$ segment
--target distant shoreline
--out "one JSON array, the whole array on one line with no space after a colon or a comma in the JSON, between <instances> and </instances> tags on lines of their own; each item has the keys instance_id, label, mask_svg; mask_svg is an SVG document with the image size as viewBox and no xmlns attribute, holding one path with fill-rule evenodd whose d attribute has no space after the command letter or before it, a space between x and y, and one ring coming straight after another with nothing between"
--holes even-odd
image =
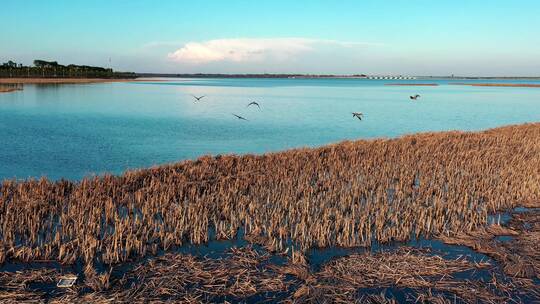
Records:
<instances>
[{"instance_id":1,"label":"distant shoreline","mask_svg":"<svg viewBox=\"0 0 540 304\"><path fill-rule=\"evenodd\" d=\"M326 75L294 74L170 74L148 73L135 73L136 77L132 78L74 78L52 77L0 77L0 83L65 83L89 83L112 82L122 82L155 80L155 78L186 78L195 79L199 78L232 79L355 79L378 80L400 80L406 82L410 81L407 79L373 79L366 75L334 75L330 74ZM540 77L469 77L431 76L414 76L415 78L410 80L414 81L451 80L506 80L510 81L523 80L540 81ZM401 85L411 85L415 82L411 82L410 84L404 83ZM391 84L393 85L400 85L401 84Z\"/></svg>"},{"instance_id":2,"label":"distant shoreline","mask_svg":"<svg viewBox=\"0 0 540 304\"><path fill-rule=\"evenodd\" d=\"M241 74L199 73L186 74L174 73L169 74L165 73L135 73L136 77L155 78L234 78L264 78L287 79L295 78L304 79L325 79L329 78L350 79L383 80L399 80L406 81L409 79L370 79L373 75L359 74L347 75L325 74ZM494 76L473 77L467 76L410 76L417 78L412 80L432 80L436 79L453 80L522 80L540 80L540 76L524 76L516 77Z\"/></svg>"},{"instance_id":3,"label":"distant shoreline","mask_svg":"<svg viewBox=\"0 0 540 304\"><path fill-rule=\"evenodd\" d=\"M155 78L153 77L176 78L267 78L280 79L303 78L309 79L316 78L354 78L367 79L368 76L363 74L347 75L343 75L323 74L319 75L315 74L227 74L211 73L205 74L201 73L185 74L142 73L135 73L139 77L147 77Z\"/></svg>"},{"instance_id":4,"label":"distant shoreline","mask_svg":"<svg viewBox=\"0 0 540 304\"><path fill-rule=\"evenodd\" d=\"M295 79L329 79L333 78L348 79L364 79L369 80L368 78L356 76L347 76L319 75L315 76L307 75L298 76L274 75L264 77L260 75L229 75L187 76L172 76L170 75L154 76L146 75L135 78L45 78L0 78L0 84L81 84L123 82L143 82L150 81L154 82L159 81L165 82L174 80L170 79L159 79L160 77L181 78L206 78L239 79L244 79L248 78L255 79L259 78L264 79ZM450 85L460 85L484 87L531 87L540 88L540 84L514 83L473 83L458 82L454 83L447 83ZM401 82L399 83L386 83L385 86L438 86L441 84L435 83L429 83ZM496 79L503 80L540 80L540 78L534 78L478 78L492 80ZM8 88L0 88L0 93L16 91L21 89ZM474 80L470 78L460 80ZM451 78L443 78L446 79L453 79Z\"/></svg>"},{"instance_id":5,"label":"distant shoreline","mask_svg":"<svg viewBox=\"0 0 540 304\"><path fill-rule=\"evenodd\" d=\"M147 79L117 79L95 78L0 78L0 84L76 84L95 83L118 82L126 82L147 81Z\"/></svg>"},{"instance_id":6,"label":"distant shoreline","mask_svg":"<svg viewBox=\"0 0 540 304\"><path fill-rule=\"evenodd\" d=\"M439 86L439 84L433 83L389 83L384 85L388 86Z\"/></svg>"},{"instance_id":7,"label":"distant shoreline","mask_svg":"<svg viewBox=\"0 0 540 304\"><path fill-rule=\"evenodd\" d=\"M489 87L529 87L540 88L540 84L523 84L503 83L455 83L451 83L451 85L463 85L470 86Z\"/></svg>"}]
</instances>

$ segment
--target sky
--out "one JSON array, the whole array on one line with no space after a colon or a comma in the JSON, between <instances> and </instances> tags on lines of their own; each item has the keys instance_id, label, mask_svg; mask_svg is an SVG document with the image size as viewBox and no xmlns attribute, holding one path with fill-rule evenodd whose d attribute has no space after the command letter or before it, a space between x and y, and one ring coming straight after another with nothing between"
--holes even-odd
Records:
<instances>
[{"instance_id":1,"label":"sky","mask_svg":"<svg viewBox=\"0 0 540 304\"><path fill-rule=\"evenodd\" d=\"M398 75L526 76L540 76L540 1L534 0L501 1L464 0L442 1L425 0L349 1L313 0L309 1L269 0L252 1L198 0L189 1L171 0L94 0L90 1L58 0L0 0L0 62L11 60L30 65L34 59L53 60L66 64L72 63L105 66L124 71L171 73L284 73Z\"/></svg>"}]
</instances>

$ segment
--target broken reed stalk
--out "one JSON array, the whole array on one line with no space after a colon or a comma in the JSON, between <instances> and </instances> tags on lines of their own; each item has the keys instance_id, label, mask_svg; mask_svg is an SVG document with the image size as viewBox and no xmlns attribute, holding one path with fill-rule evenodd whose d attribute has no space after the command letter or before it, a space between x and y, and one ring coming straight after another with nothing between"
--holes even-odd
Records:
<instances>
[{"instance_id":1,"label":"broken reed stalk","mask_svg":"<svg viewBox=\"0 0 540 304\"><path fill-rule=\"evenodd\" d=\"M85 280L72 289L63 289L47 294L29 287L28 283L38 284L52 283L59 274L56 270L29 270L22 272L0 272L0 302L15 303L22 300L37 299L36 303L44 302L53 303L157 303L186 302L190 303L241 302L322 303L398 303L391 294L385 293L383 289L401 292L408 301L424 303L510 303L523 303L517 295L526 294L533 303L540 297L527 282L499 280L492 271L498 269L487 263L473 263L465 258L443 259L430 249L416 249L404 247L391 252L353 254L335 259L324 265L320 271L312 272L308 266L295 263L290 256L289 263L277 265L269 262L270 254L249 247L230 249L223 258L218 259L171 253L142 262L113 281L111 287L101 290L93 288L94 280ZM458 276L465 271L484 271L493 276L490 282L489 277L464 279ZM94 269L86 268L85 276L93 276Z\"/></svg>"},{"instance_id":2,"label":"broken reed stalk","mask_svg":"<svg viewBox=\"0 0 540 304\"><path fill-rule=\"evenodd\" d=\"M445 243L453 245L461 245L469 247L480 253L487 255L500 263L504 272L515 279L522 278L521 283L525 283L528 280L540 279L540 210L536 209L524 213L514 212L509 222L507 227L496 225L492 225L485 227L481 227L473 231L459 233L452 236L443 236L439 238ZM506 241L498 241L495 236L510 236ZM540 288L536 287L537 293L540 294ZM531 281L529 285L534 285Z\"/></svg>"}]
</instances>

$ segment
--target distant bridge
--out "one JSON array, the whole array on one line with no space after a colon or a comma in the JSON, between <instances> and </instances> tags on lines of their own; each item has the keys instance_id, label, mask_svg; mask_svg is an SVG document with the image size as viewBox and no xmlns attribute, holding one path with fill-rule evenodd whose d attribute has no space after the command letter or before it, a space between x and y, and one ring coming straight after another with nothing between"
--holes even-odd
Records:
<instances>
[{"instance_id":1,"label":"distant bridge","mask_svg":"<svg viewBox=\"0 0 540 304\"><path fill-rule=\"evenodd\" d=\"M417 77L411 76L367 76L367 79L372 79L391 80L410 80L417 79Z\"/></svg>"}]
</instances>

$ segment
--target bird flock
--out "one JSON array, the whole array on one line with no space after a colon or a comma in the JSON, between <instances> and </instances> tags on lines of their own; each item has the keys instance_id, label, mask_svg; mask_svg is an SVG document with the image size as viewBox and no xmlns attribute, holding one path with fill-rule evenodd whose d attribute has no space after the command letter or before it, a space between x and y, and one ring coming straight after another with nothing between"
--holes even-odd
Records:
<instances>
[{"instance_id":1,"label":"bird flock","mask_svg":"<svg viewBox=\"0 0 540 304\"><path fill-rule=\"evenodd\" d=\"M240 120L246 121L250 121L248 119L244 117L234 113L231 113L233 116ZM248 103L246 107L255 106L257 106L260 110L260 104L257 102L253 101L249 103ZM206 97L206 95L199 96L191 95L195 100L195 102L197 102L201 101L202 98Z\"/></svg>"},{"instance_id":2,"label":"bird flock","mask_svg":"<svg viewBox=\"0 0 540 304\"><path fill-rule=\"evenodd\" d=\"M352 112L353 118L357 118L361 121L363 117L363 113L361 112ZM248 119L244 117L234 113L230 113L239 120L249 121ZM254 101L251 102L245 107L256 106L260 109L261 108L259 103ZM206 97L206 95L198 96L194 95L190 95L195 99L195 102L199 102L202 98ZM416 100L420 97L422 97L418 94L414 95L411 95L410 98L412 100Z\"/></svg>"}]
</instances>

